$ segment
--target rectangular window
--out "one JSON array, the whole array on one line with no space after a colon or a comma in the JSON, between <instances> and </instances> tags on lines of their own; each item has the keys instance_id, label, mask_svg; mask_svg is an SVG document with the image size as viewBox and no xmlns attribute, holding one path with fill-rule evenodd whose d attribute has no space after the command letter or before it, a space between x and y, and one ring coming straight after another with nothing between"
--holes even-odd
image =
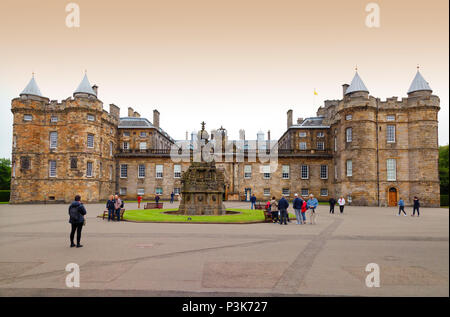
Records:
<instances>
[{"instance_id":1,"label":"rectangular window","mask_svg":"<svg viewBox=\"0 0 450 317\"><path fill-rule=\"evenodd\" d=\"M175 164L174 167L174 178L181 178L181 165L177 164Z\"/></svg>"},{"instance_id":2,"label":"rectangular window","mask_svg":"<svg viewBox=\"0 0 450 317\"><path fill-rule=\"evenodd\" d=\"M350 114L348 115L346 115L346 119L347 121L352 120L352 115Z\"/></svg>"},{"instance_id":3,"label":"rectangular window","mask_svg":"<svg viewBox=\"0 0 450 317\"><path fill-rule=\"evenodd\" d=\"M30 158L26 156L22 156L20 159L20 164L21 170L29 170L30 168Z\"/></svg>"},{"instance_id":4,"label":"rectangular window","mask_svg":"<svg viewBox=\"0 0 450 317\"><path fill-rule=\"evenodd\" d=\"M245 165L244 168L244 178L249 179L251 178L252 174L252 166L250 165Z\"/></svg>"},{"instance_id":5,"label":"rectangular window","mask_svg":"<svg viewBox=\"0 0 450 317\"><path fill-rule=\"evenodd\" d=\"M307 165L302 165L301 168L301 178L304 179L308 179L309 177L309 166Z\"/></svg>"},{"instance_id":6,"label":"rectangular window","mask_svg":"<svg viewBox=\"0 0 450 317\"><path fill-rule=\"evenodd\" d=\"M49 163L49 177L55 177L57 176L56 161L54 160L50 160Z\"/></svg>"},{"instance_id":7,"label":"rectangular window","mask_svg":"<svg viewBox=\"0 0 450 317\"><path fill-rule=\"evenodd\" d=\"M91 114L88 114L87 116L87 120L90 121L95 121L95 116Z\"/></svg>"},{"instance_id":8,"label":"rectangular window","mask_svg":"<svg viewBox=\"0 0 450 317\"><path fill-rule=\"evenodd\" d=\"M352 128L347 128L346 131L346 142L352 142Z\"/></svg>"},{"instance_id":9,"label":"rectangular window","mask_svg":"<svg viewBox=\"0 0 450 317\"><path fill-rule=\"evenodd\" d=\"M125 188L121 187L119 193L120 191L120 195L126 195L127 193L127 188Z\"/></svg>"},{"instance_id":10,"label":"rectangular window","mask_svg":"<svg viewBox=\"0 0 450 317\"><path fill-rule=\"evenodd\" d=\"M123 150L128 150L129 148L129 142L123 142Z\"/></svg>"},{"instance_id":11,"label":"rectangular window","mask_svg":"<svg viewBox=\"0 0 450 317\"><path fill-rule=\"evenodd\" d=\"M86 178L87 177L92 177L93 175L93 163L91 162L87 162Z\"/></svg>"},{"instance_id":12,"label":"rectangular window","mask_svg":"<svg viewBox=\"0 0 450 317\"><path fill-rule=\"evenodd\" d=\"M317 150L324 150L325 146L324 148L324 142L317 142Z\"/></svg>"},{"instance_id":13,"label":"rectangular window","mask_svg":"<svg viewBox=\"0 0 450 317\"><path fill-rule=\"evenodd\" d=\"M25 114L23 118L24 121L32 121L32 115L28 114Z\"/></svg>"},{"instance_id":14,"label":"rectangular window","mask_svg":"<svg viewBox=\"0 0 450 317\"><path fill-rule=\"evenodd\" d=\"M146 137L146 132L140 132L140 137Z\"/></svg>"},{"instance_id":15,"label":"rectangular window","mask_svg":"<svg viewBox=\"0 0 450 317\"><path fill-rule=\"evenodd\" d=\"M109 178L111 182L113 179L113 168L111 164L109 167Z\"/></svg>"},{"instance_id":16,"label":"rectangular window","mask_svg":"<svg viewBox=\"0 0 450 317\"><path fill-rule=\"evenodd\" d=\"M270 188L264 188L264 196L270 196Z\"/></svg>"},{"instance_id":17,"label":"rectangular window","mask_svg":"<svg viewBox=\"0 0 450 317\"><path fill-rule=\"evenodd\" d=\"M13 137L13 148L16 148L17 141L17 137L15 134Z\"/></svg>"},{"instance_id":18,"label":"rectangular window","mask_svg":"<svg viewBox=\"0 0 450 317\"><path fill-rule=\"evenodd\" d=\"M263 168L263 178L266 179L270 179L270 165L264 165Z\"/></svg>"},{"instance_id":19,"label":"rectangular window","mask_svg":"<svg viewBox=\"0 0 450 317\"><path fill-rule=\"evenodd\" d=\"M161 179L159 178L163 178L163 165L158 165L160 164L156 165L156 178Z\"/></svg>"},{"instance_id":20,"label":"rectangular window","mask_svg":"<svg viewBox=\"0 0 450 317\"><path fill-rule=\"evenodd\" d=\"M50 132L50 149L56 149L57 147L58 133L54 131L52 132Z\"/></svg>"},{"instance_id":21,"label":"rectangular window","mask_svg":"<svg viewBox=\"0 0 450 317\"><path fill-rule=\"evenodd\" d=\"M56 116L51 116L50 121L51 123L55 123L58 122L58 117Z\"/></svg>"},{"instance_id":22,"label":"rectangular window","mask_svg":"<svg viewBox=\"0 0 450 317\"><path fill-rule=\"evenodd\" d=\"M323 196L328 196L328 189L321 189L320 191L320 195Z\"/></svg>"},{"instance_id":23,"label":"rectangular window","mask_svg":"<svg viewBox=\"0 0 450 317\"><path fill-rule=\"evenodd\" d=\"M102 178L103 176L103 166L102 162L100 162L99 167L99 177Z\"/></svg>"},{"instance_id":24,"label":"rectangular window","mask_svg":"<svg viewBox=\"0 0 450 317\"><path fill-rule=\"evenodd\" d=\"M158 195L162 195L163 193L163 188L159 187L157 187L156 190L155 194L156 193Z\"/></svg>"},{"instance_id":25,"label":"rectangular window","mask_svg":"<svg viewBox=\"0 0 450 317\"><path fill-rule=\"evenodd\" d=\"M324 132L318 132L317 135L318 138L320 138L324 137Z\"/></svg>"},{"instance_id":26,"label":"rectangular window","mask_svg":"<svg viewBox=\"0 0 450 317\"><path fill-rule=\"evenodd\" d=\"M350 177L352 176L352 160L347 160L346 163L347 176Z\"/></svg>"},{"instance_id":27,"label":"rectangular window","mask_svg":"<svg viewBox=\"0 0 450 317\"><path fill-rule=\"evenodd\" d=\"M396 159L387 159L386 164L387 162L387 181L396 181Z\"/></svg>"},{"instance_id":28,"label":"rectangular window","mask_svg":"<svg viewBox=\"0 0 450 317\"><path fill-rule=\"evenodd\" d=\"M143 196L145 193L145 189L143 188L138 188L137 191L137 195Z\"/></svg>"},{"instance_id":29,"label":"rectangular window","mask_svg":"<svg viewBox=\"0 0 450 317\"><path fill-rule=\"evenodd\" d=\"M92 134L88 134L87 139L87 147L90 148L94 148L94 135Z\"/></svg>"},{"instance_id":30,"label":"rectangular window","mask_svg":"<svg viewBox=\"0 0 450 317\"><path fill-rule=\"evenodd\" d=\"M336 153L337 149L337 138L335 135L334 140L334 150Z\"/></svg>"},{"instance_id":31,"label":"rectangular window","mask_svg":"<svg viewBox=\"0 0 450 317\"><path fill-rule=\"evenodd\" d=\"M306 137L307 135L307 133L305 132L300 132L299 135L299 137Z\"/></svg>"},{"instance_id":32,"label":"rectangular window","mask_svg":"<svg viewBox=\"0 0 450 317\"><path fill-rule=\"evenodd\" d=\"M309 195L309 190L304 188L302 188L301 191L301 196L305 196L304 197Z\"/></svg>"},{"instance_id":33,"label":"rectangular window","mask_svg":"<svg viewBox=\"0 0 450 317\"><path fill-rule=\"evenodd\" d=\"M285 196L290 196L290 189L288 188L283 188L282 191L282 195Z\"/></svg>"},{"instance_id":34,"label":"rectangular window","mask_svg":"<svg viewBox=\"0 0 450 317\"><path fill-rule=\"evenodd\" d=\"M290 175L289 176L290 172L290 166L288 165L283 165L282 168L282 178L285 179L289 179Z\"/></svg>"},{"instance_id":35,"label":"rectangular window","mask_svg":"<svg viewBox=\"0 0 450 317\"><path fill-rule=\"evenodd\" d=\"M120 177L123 178L127 178L127 168L128 168L127 164L121 164L120 167Z\"/></svg>"},{"instance_id":36,"label":"rectangular window","mask_svg":"<svg viewBox=\"0 0 450 317\"><path fill-rule=\"evenodd\" d=\"M300 142L299 146L300 150L306 150L307 148L307 143L305 142Z\"/></svg>"},{"instance_id":37,"label":"rectangular window","mask_svg":"<svg viewBox=\"0 0 450 317\"><path fill-rule=\"evenodd\" d=\"M174 188L173 192L174 192L175 195L179 195L181 191L180 188Z\"/></svg>"},{"instance_id":38,"label":"rectangular window","mask_svg":"<svg viewBox=\"0 0 450 317\"><path fill-rule=\"evenodd\" d=\"M320 178L323 179L328 179L328 165L321 165L320 168Z\"/></svg>"},{"instance_id":39,"label":"rectangular window","mask_svg":"<svg viewBox=\"0 0 450 317\"><path fill-rule=\"evenodd\" d=\"M144 178L145 176L145 166L144 164L140 164L138 167L138 178Z\"/></svg>"},{"instance_id":40,"label":"rectangular window","mask_svg":"<svg viewBox=\"0 0 450 317\"><path fill-rule=\"evenodd\" d=\"M140 142L139 145L140 150L142 151L147 149L147 143L145 142Z\"/></svg>"},{"instance_id":41,"label":"rectangular window","mask_svg":"<svg viewBox=\"0 0 450 317\"><path fill-rule=\"evenodd\" d=\"M395 115L387 115L386 118L387 121L395 121Z\"/></svg>"},{"instance_id":42,"label":"rectangular window","mask_svg":"<svg viewBox=\"0 0 450 317\"><path fill-rule=\"evenodd\" d=\"M110 156L113 156L113 146L114 148L113 142L110 142L110 146L109 144L110 149L109 147L110 152Z\"/></svg>"},{"instance_id":43,"label":"rectangular window","mask_svg":"<svg viewBox=\"0 0 450 317\"><path fill-rule=\"evenodd\" d=\"M77 169L77 157L71 157L70 160L70 168L73 169Z\"/></svg>"},{"instance_id":44,"label":"rectangular window","mask_svg":"<svg viewBox=\"0 0 450 317\"><path fill-rule=\"evenodd\" d=\"M393 125L388 125L387 128L387 142L390 143L395 143L395 126Z\"/></svg>"},{"instance_id":45,"label":"rectangular window","mask_svg":"<svg viewBox=\"0 0 450 317\"><path fill-rule=\"evenodd\" d=\"M124 131L123 134L124 137L129 137L130 136L130 132L128 131Z\"/></svg>"}]
</instances>

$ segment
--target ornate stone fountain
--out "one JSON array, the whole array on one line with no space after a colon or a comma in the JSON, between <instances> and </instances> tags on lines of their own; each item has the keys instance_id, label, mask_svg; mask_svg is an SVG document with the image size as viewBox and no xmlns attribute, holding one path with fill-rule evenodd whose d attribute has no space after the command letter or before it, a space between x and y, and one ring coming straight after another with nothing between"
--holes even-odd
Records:
<instances>
[{"instance_id":1,"label":"ornate stone fountain","mask_svg":"<svg viewBox=\"0 0 450 317\"><path fill-rule=\"evenodd\" d=\"M201 162L192 162L188 170L183 173L181 180L182 186L181 190L182 196L182 200L179 207L179 213L187 215L225 215L226 211L222 199L224 191L224 173L220 170L216 169L215 161L208 162L204 160L203 155L201 155ZM198 132L198 139L202 142L208 143L208 134L205 128L205 123L202 121L202 130ZM202 145L201 150L204 150Z\"/></svg>"}]
</instances>

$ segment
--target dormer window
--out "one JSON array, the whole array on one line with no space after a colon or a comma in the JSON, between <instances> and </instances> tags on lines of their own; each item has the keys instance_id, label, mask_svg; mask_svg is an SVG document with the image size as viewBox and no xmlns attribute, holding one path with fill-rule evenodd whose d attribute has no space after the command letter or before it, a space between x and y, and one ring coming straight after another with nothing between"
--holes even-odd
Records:
<instances>
[{"instance_id":1,"label":"dormer window","mask_svg":"<svg viewBox=\"0 0 450 317\"><path fill-rule=\"evenodd\" d=\"M395 121L395 115L387 115L386 117L386 121Z\"/></svg>"},{"instance_id":2,"label":"dormer window","mask_svg":"<svg viewBox=\"0 0 450 317\"><path fill-rule=\"evenodd\" d=\"M55 123L58 122L58 117L56 116L51 116L50 121L51 123Z\"/></svg>"},{"instance_id":3,"label":"dormer window","mask_svg":"<svg viewBox=\"0 0 450 317\"><path fill-rule=\"evenodd\" d=\"M88 114L87 116L87 120L90 121L95 121L95 116L91 114Z\"/></svg>"},{"instance_id":4,"label":"dormer window","mask_svg":"<svg viewBox=\"0 0 450 317\"><path fill-rule=\"evenodd\" d=\"M348 115L346 115L346 120L348 121L352 120L352 115L350 114Z\"/></svg>"},{"instance_id":5,"label":"dormer window","mask_svg":"<svg viewBox=\"0 0 450 317\"><path fill-rule=\"evenodd\" d=\"M324 136L324 132L318 132L317 135L318 138L323 138Z\"/></svg>"},{"instance_id":6,"label":"dormer window","mask_svg":"<svg viewBox=\"0 0 450 317\"><path fill-rule=\"evenodd\" d=\"M140 137L146 137L146 132L140 132Z\"/></svg>"},{"instance_id":7,"label":"dormer window","mask_svg":"<svg viewBox=\"0 0 450 317\"><path fill-rule=\"evenodd\" d=\"M130 132L128 131L124 131L123 134L124 137L129 137L130 136Z\"/></svg>"},{"instance_id":8,"label":"dormer window","mask_svg":"<svg viewBox=\"0 0 450 317\"><path fill-rule=\"evenodd\" d=\"M30 114L25 114L23 118L24 121L32 121L32 115Z\"/></svg>"},{"instance_id":9,"label":"dormer window","mask_svg":"<svg viewBox=\"0 0 450 317\"><path fill-rule=\"evenodd\" d=\"M307 133L305 132L300 132L299 135L299 137L306 137L307 135Z\"/></svg>"}]
</instances>

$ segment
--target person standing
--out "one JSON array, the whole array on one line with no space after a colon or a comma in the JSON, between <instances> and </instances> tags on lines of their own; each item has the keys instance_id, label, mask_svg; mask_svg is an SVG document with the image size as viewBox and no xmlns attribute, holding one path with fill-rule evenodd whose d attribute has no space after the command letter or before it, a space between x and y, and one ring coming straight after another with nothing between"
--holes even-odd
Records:
<instances>
[{"instance_id":1,"label":"person standing","mask_svg":"<svg viewBox=\"0 0 450 317\"><path fill-rule=\"evenodd\" d=\"M251 209L254 209L255 208L256 200L256 196L253 194L250 199L251 203Z\"/></svg>"},{"instance_id":2,"label":"person standing","mask_svg":"<svg viewBox=\"0 0 450 317\"><path fill-rule=\"evenodd\" d=\"M341 195L338 201L339 206L340 210L340 213L343 214L345 203L346 203L344 197Z\"/></svg>"},{"instance_id":3,"label":"person standing","mask_svg":"<svg viewBox=\"0 0 450 317\"><path fill-rule=\"evenodd\" d=\"M403 215L406 216L407 216L407 215L404 209L405 205L405 204L402 198L400 198L399 202L398 200L399 211L397 216L400 216L401 212L403 212Z\"/></svg>"},{"instance_id":4,"label":"person standing","mask_svg":"<svg viewBox=\"0 0 450 317\"><path fill-rule=\"evenodd\" d=\"M311 224L316 224L315 218L316 220L316 214L315 209L316 209L318 205L318 201L314 196L313 194L310 194L309 198L307 202L307 206L309 210L310 220Z\"/></svg>"},{"instance_id":5,"label":"person standing","mask_svg":"<svg viewBox=\"0 0 450 317\"><path fill-rule=\"evenodd\" d=\"M160 196L158 195L155 196L155 201L157 205L158 205L160 198Z\"/></svg>"},{"instance_id":6,"label":"person standing","mask_svg":"<svg viewBox=\"0 0 450 317\"><path fill-rule=\"evenodd\" d=\"M111 221L109 220L114 219L115 205L114 195L110 195L109 199L106 204L106 207L108 211L108 221Z\"/></svg>"},{"instance_id":7,"label":"person standing","mask_svg":"<svg viewBox=\"0 0 450 317\"><path fill-rule=\"evenodd\" d=\"M303 201L301 210L302 224L306 224L306 215L307 207L307 203L304 199Z\"/></svg>"},{"instance_id":8,"label":"person standing","mask_svg":"<svg viewBox=\"0 0 450 317\"><path fill-rule=\"evenodd\" d=\"M295 212L297 223L298 224L302 224L302 220L301 211L303 203L303 200L299 198L297 193L294 194L295 197L293 203L293 207Z\"/></svg>"},{"instance_id":9,"label":"person standing","mask_svg":"<svg viewBox=\"0 0 450 317\"><path fill-rule=\"evenodd\" d=\"M171 203L175 202L174 201L174 197L175 195L173 191L170 196L171 197L170 202Z\"/></svg>"},{"instance_id":10,"label":"person standing","mask_svg":"<svg viewBox=\"0 0 450 317\"><path fill-rule=\"evenodd\" d=\"M271 207L272 219L274 223L277 223L279 221L278 210L278 202L277 202L275 197L272 197L271 203Z\"/></svg>"},{"instance_id":11,"label":"person standing","mask_svg":"<svg viewBox=\"0 0 450 317\"><path fill-rule=\"evenodd\" d=\"M287 210L289 206L289 203L283 195L282 197L278 203L278 208L280 212L280 225L284 224L287 225Z\"/></svg>"},{"instance_id":12,"label":"person standing","mask_svg":"<svg viewBox=\"0 0 450 317\"><path fill-rule=\"evenodd\" d=\"M82 228L84 224L84 217L87 213L85 208L81 202L81 198L80 195L76 195L74 200L69 207L69 217L70 215L69 222L71 224L70 243L71 241L70 247L75 247L79 248L83 246L80 244L81 238L81 234ZM77 232L77 243L75 246L74 240L75 232Z\"/></svg>"},{"instance_id":13,"label":"person standing","mask_svg":"<svg viewBox=\"0 0 450 317\"><path fill-rule=\"evenodd\" d=\"M122 201L118 195L115 195L115 215L117 219L116 221L120 221L120 213L122 206Z\"/></svg>"},{"instance_id":14,"label":"person standing","mask_svg":"<svg viewBox=\"0 0 450 317\"><path fill-rule=\"evenodd\" d=\"M417 217L421 216L420 215L419 210L420 204L419 200L417 196L414 196L413 205L413 214L410 216L414 216L415 214L416 209L417 211Z\"/></svg>"},{"instance_id":15,"label":"person standing","mask_svg":"<svg viewBox=\"0 0 450 317\"><path fill-rule=\"evenodd\" d=\"M332 196L329 200L330 209L330 213L333 214L334 214L334 207L336 203L336 201Z\"/></svg>"},{"instance_id":16,"label":"person standing","mask_svg":"<svg viewBox=\"0 0 450 317\"><path fill-rule=\"evenodd\" d=\"M142 200L142 196L139 195L137 196L138 208L140 208L140 204Z\"/></svg>"}]
</instances>

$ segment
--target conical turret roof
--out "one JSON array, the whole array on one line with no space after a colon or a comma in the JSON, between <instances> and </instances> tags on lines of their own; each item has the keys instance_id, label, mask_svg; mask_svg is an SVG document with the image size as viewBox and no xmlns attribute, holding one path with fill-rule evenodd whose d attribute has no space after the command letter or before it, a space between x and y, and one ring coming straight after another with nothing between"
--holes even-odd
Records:
<instances>
[{"instance_id":1,"label":"conical turret roof","mask_svg":"<svg viewBox=\"0 0 450 317\"><path fill-rule=\"evenodd\" d=\"M32 95L36 96L43 97L43 96L34 78L34 74L33 74L31 79L28 84L25 88L20 94L21 95Z\"/></svg>"},{"instance_id":2,"label":"conical turret roof","mask_svg":"<svg viewBox=\"0 0 450 317\"><path fill-rule=\"evenodd\" d=\"M428 83L423 77L419 71L418 69L416 75L414 78L407 93L409 94L416 91L432 91Z\"/></svg>"},{"instance_id":3,"label":"conical turret roof","mask_svg":"<svg viewBox=\"0 0 450 317\"><path fill-rule=\"evenodd\" d=\"M345 94L347 95L348 94L361 91L369 93L369 92L359 75L357 71L356 71L353 79L350 85L347 89Z\"/></svg>"},{"instance_id":4,"label":"conical turret roof","mask_svg":"<svg viewBox=\"0 0 450 317\"><path fill-rule=\"evenodd\" d=\"M87 76L86 72L81 82L78 87L74 92L74 95L78 93L82 93L89 94L95 96L96 96L96 94L94 90L93 90L87 77Z\"/></svg>"}]
</instances>

